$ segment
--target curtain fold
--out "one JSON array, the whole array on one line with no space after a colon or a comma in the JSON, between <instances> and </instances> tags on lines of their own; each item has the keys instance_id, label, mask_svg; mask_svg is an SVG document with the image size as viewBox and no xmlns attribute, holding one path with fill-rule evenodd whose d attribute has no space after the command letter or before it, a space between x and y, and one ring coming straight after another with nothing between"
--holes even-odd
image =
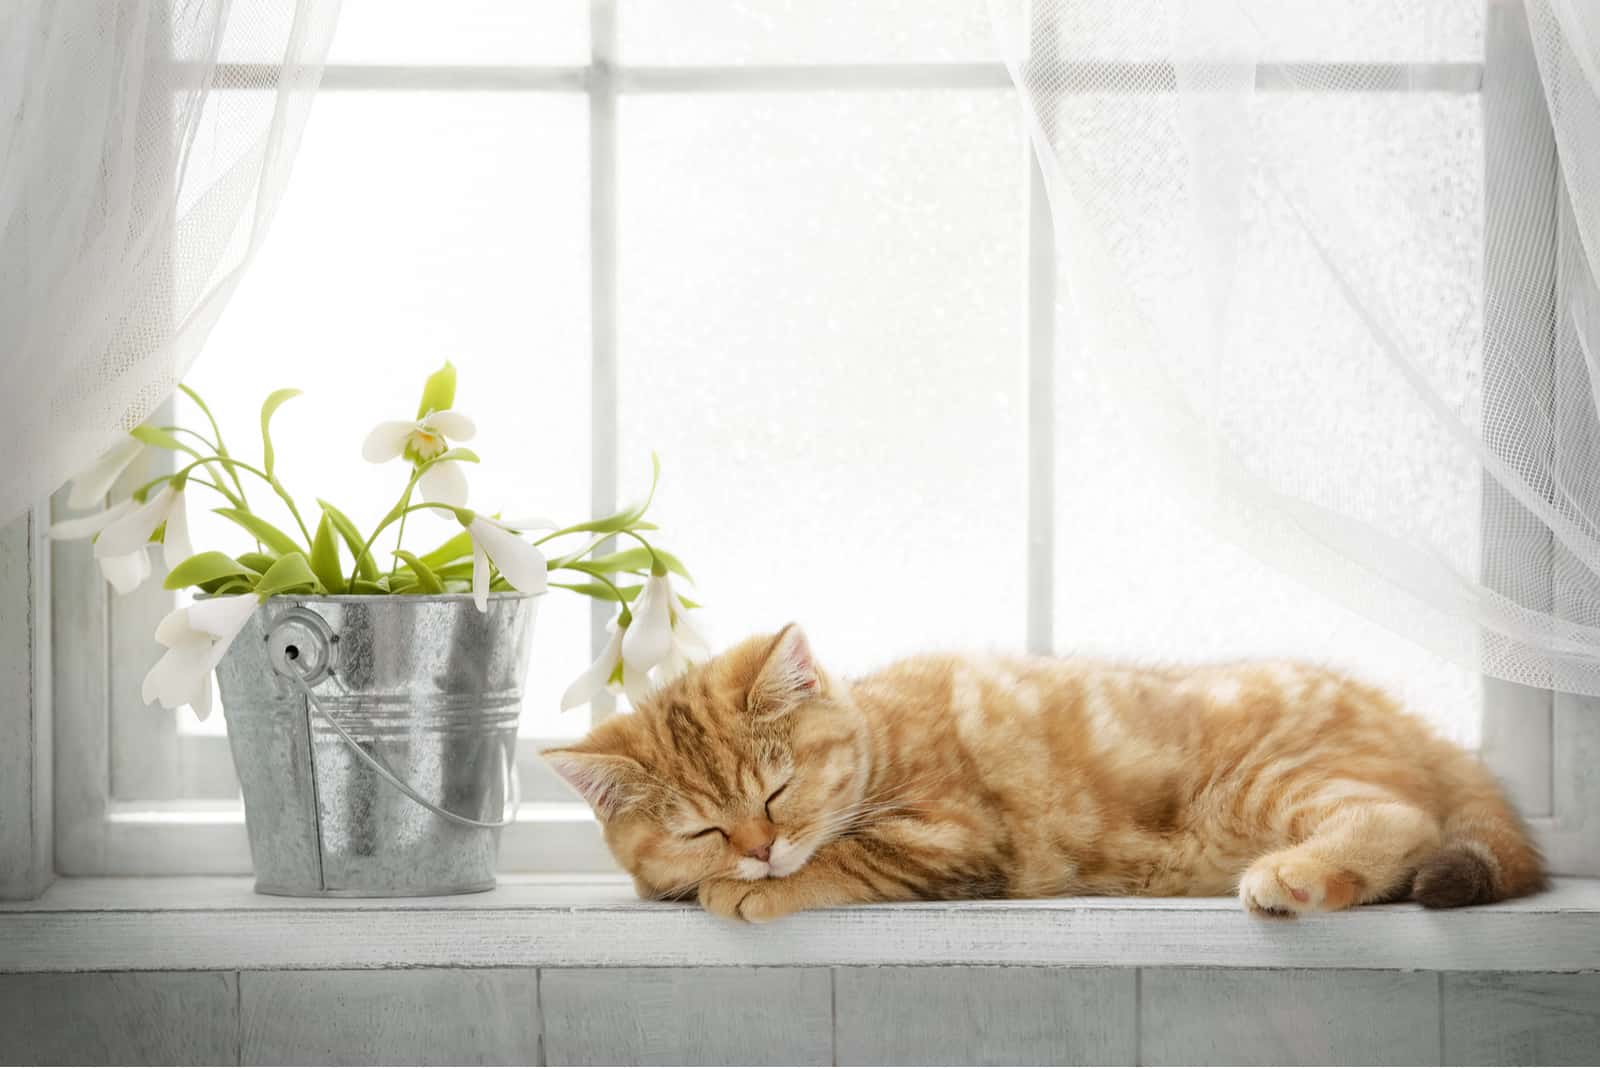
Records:
<instances>
[{"instance_id":1,"label":"curtain fold","mask_svg":"<svg viewBox=\"0 0 1600 1068\"><path fill-rule=\"evenodd\" d=\"M291 165L337 18L339 0L23 0L0 11L0 375L8 407L0 432L0 523L42 499L149 416L176 388L266 232Z\"/></svg>"},{"instance_id":2,"label":"curtain fold","mask_svg":"<svg viewBox=\"0 0 1600 1068\"><path fill-rule=\"evenodd\" d=\"M1125 448L1157 452L1166 482L1129 491L1176 495L1254 553L1379 622L1487 674L1534 686L1600 695L1600 112L1600 6L1567 0L1488 5L1466 0L1383 6L1271 0L989 0L1002 51L1025 104L1049 193L1078 351L1128 430Z\"/></svg>"}]
</instances>

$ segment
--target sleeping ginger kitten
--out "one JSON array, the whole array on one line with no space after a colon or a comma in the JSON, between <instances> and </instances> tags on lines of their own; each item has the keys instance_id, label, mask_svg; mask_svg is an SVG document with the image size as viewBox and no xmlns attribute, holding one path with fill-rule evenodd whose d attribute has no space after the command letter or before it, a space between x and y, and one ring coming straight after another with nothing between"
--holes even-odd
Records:
<instances>
[{"instance_id":1,"label":"sleeping ginger kitten","mask_svg":"<svg viewBox=\"0 0 1600 1068\"><path fill-rule=\"evenodd\" d=\"M579 743L544 755L594 807L611 849L646 898L697 897L709 911L735 920L769 921L801 909L898 900L1114 894L1237 895L1251 912L1290 916L1410 897L1432 908L1468 905L1528 894L1543 885L1540 857L1492 779L1470 755L1431 733L1381 692L1320 668L1285 661L1154 670L1072 658L919 656L857 681L838 680L819 667L799 627L749 640L654 691L635 714L610 718Z\"/></svg>"}]
</instances>

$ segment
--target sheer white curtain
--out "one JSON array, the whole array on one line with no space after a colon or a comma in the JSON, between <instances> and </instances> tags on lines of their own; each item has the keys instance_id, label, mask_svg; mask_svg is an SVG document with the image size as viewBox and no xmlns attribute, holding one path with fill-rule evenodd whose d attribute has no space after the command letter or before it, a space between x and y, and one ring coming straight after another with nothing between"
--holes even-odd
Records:
<instances>
[{"instance_id":1,"label":"sheer white curtain","mask_svg":"<svg viewBox=\"0 0 1600 1068\"><path fill-rule=\"evenodd\" d=\"M1520 36L1527 58L1520 88L1514 53L1492 42L1477 90L1484 0L1434 0L1404 5L1312 0L991 0L991 10L1043 158L1078 348L1128 431L1121 448L1160 452L1164 482L1126 487L1128 494L1176 494L1257 553L1378 620L1491 675L1540 687L1600 695L1600 45L1600 5L1574 0L1490 3L1489 34ZM1521 119L1439 143L1452 108L1523 106ZM1439 153L1458 155L1458 166L1438 168Z\"/></svg>"},{"instance_id":2,"label":"sheer white curtain","mask_svg":"<svg viewBox=\"0 0 1600 1068\"><path fill-rule=\"evenodd\" d=\"M338 0L15 0L0 7L0 373L7 408L0 429L0 523L9 519L91 464L122 432L139 424L171 393L203 342L264 233L285 181L337 16Z\"/></svg>"}]
</instances>

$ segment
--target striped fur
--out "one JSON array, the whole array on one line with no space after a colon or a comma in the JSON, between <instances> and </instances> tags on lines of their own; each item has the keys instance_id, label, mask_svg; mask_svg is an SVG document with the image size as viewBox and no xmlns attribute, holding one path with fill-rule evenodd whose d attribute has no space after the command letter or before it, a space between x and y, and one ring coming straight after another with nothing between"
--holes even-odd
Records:
<instances>
[{"instance_id":1,"label":"striped fur","mask_svg":"<svg viewBox=\"0 0 1600 1068\"><path fill-rule=\"evenodd\" d=\"M596 807L610 847L646 897L697 897L713 913L760 922L801 909L877 901L1091 894L1208 895L1236 892L1255 913L1288 915L1411 897L1436 908L1498 900L1532 892L1544 884L1541 863L1517 817L1483 768L1378 691L1327 669L1286 661L1152 669L1074 658L924 656L905 660L858 681L837 681L818 666L799 628L749 640L657 690L634 715L611 718L580 742L545 755Z\"/></svg>"}]
</instances>

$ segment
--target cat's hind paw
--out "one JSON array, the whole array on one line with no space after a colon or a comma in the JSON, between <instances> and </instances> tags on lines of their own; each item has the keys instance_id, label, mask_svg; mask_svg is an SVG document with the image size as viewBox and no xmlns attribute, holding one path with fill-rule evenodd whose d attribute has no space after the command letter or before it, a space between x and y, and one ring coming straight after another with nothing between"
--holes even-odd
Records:
<instances>
[{"instance_id":1,"label":"cat's hind paw","mask_svg":"<svg viewBox=\"0 0 1600 1068\"><path fill-rule=\"evenodd\" d=\"M1302 914L1343 909L1354 902L1357 889L1356 882L1343 872L1330 870L1327 865L1315 859L1286 853L1270 855L1255 862L1240 879L1239 894L1241 902L1247 910L1256 915L1291 918Z\"/></svg>"}]
</instances>

